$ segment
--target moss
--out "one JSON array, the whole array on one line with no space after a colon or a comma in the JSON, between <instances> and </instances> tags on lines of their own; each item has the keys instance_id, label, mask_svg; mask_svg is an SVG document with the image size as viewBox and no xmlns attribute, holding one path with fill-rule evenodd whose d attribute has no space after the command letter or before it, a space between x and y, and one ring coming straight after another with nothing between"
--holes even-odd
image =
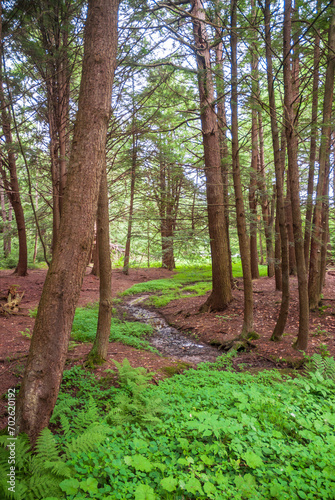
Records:
<instances>
[{"instance_id":1,"label":"moss","mask_svg":"<svg viewBox=\"0 0 335 500\"><path fill-rule=\"evenodd\" d=\"M192 365L186 362L180 362L180 361L173 364L175 365L162 367L160 370L161 371L169 377L171 377L176 374L181 374L183 371L188 369L192 367Z\"/></svg>"},{"instance_id":2,"label":"moss","mask_svg":"<svg viewBox=\"0 0 335 500\"><path fill-rule=\"evenodd\" d=\"M250 340L256 340L260 338L260 336L257 332L253 331L254 332L250 332L247 336L247 339Z\"/></svg>"}]
</instances>

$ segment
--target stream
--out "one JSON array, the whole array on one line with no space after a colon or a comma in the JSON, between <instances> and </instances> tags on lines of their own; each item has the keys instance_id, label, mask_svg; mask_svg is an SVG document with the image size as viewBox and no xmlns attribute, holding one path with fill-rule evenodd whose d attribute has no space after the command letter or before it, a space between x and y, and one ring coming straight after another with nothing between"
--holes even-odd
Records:
<instances>
[{"instance_id":1,"label":"stream","mask_svg":"<svg viewBox=\"0 0 335 500\"><path fill-rule=\"evenodd\" d=\"M158 311L151 311L142 306L142 303L149 298L149 294L131 299L121 307L132 318L152 326L154 330L154 334L150 339L150 344L158 350L163 356L172 356L189 363L197 363L207 361L213 362L221 354L217 349L199 341L193 340L179 332L176 328L171 327L164 318Z\"/></svg>"}]
</instances>

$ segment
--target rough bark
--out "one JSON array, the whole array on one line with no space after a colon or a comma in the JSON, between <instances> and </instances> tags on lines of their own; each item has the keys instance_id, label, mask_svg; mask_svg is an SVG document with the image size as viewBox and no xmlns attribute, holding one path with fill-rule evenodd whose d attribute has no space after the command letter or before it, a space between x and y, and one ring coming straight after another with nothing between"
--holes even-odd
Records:
<instances>
[{"instance_id":1,"label":"rough bark","mask_svg":"<svg viewBox=\"0 0 335 500\"><path fill-rule=\"evenodd\" d=\"M100 187L98 203L97 224L97 237L99 252L100 282L99 285L99 308L97 332L92 348L88 356L88 363L97 364L102 364L107 358L108 346L111 326L112 308L112 290L111 286L112 274L112 270L110 254L109 221L108 196L107 175L106 167L104 165Z\"/></svg>"},{"instance_id":2,"label":"rough bark","mask_svg":"<svg viewBox=\"0 0 335 500\"><path fill-rule=\"evenodd\" d=\"M319 76L320 50L320 33L316 30L314 40L313 72L312 101L312 108L310 140L309 171L308 177L307 198L305 221L304 249L306 269L309 269L309 258L311 234L311 225L313 210L314 175L317 149L317 142L318 130L317 126L318 116L318 98ZM318 2L317 11L320 11L320 0Z\"/></svg>"},{"instance_id":3,"label":"rough bark","mask_svg":"<svg viewBox=\"0 0 335 500\"><path fill-rule=\"evenodd\" d=\"M118 3L114 0L89 0L84 39L84 53L78 110L74 132L69 168L59 235L54 252L53 259L46 278L35 324L24 376L17 403L16 433L27 432L33 443L42 429L48 424L58 393L64 367L73 318L81 287L92 239L94 222L96 217L99 189L103 168L107 128L110 112L111 92L116 56L117 34L117 15Z\"/></svg>"},{"instance_id":4,"label":"rough bark","mask_svg":"<svg viewBox=\"0 0 335 500\"><path fill-rule=\"evenodd\" d=\"M253 296L249 245L246 228L246 222L243 198L239 158L238 127L238 99L237 76L237 33L236 29L237 15L237 0L231 0L231 34L230 38L231 50L231 124L232 146L232 155L233 175L236 207L237 227L242 265L244 290L244 316L241 336L246 337L249 333L253 331Z\"/></svg>"},{"instance_id":5,"label":"rough bark","mask_svg":"<svg viewBox=\"0 0 335 500\"><path fill-rule=\"evenodd\" d=\"M223 46L220 29L216 27L215 34L217 40L217 44L215 48L215 60L216 64L215 81L217 100L217 114L221 165L221 171L223 187L224 205L224 210L226 222L227 241L229 254L229 269L231 282L233 286L232 262L230 245L229 224L229 181L228 177L229 165L229 156L227 136L227 123L225 103L225 90L224 81L223 58ZM220 26L219 7L217 0L215 4L216 12L216 24Z\"/></svg>"},{"instance_id":6,"label":"rough bark","mask_svg":"<svg viewBox=\"0 0 335 500\"><path fill-rule=\"evenodd\" d=\"M135 186L136 176L137 154L137 140L134 128L133 130L132 145L132 161L131 176L130 197L129 212L128 221L127 238L126 242L124 260L123 273L128 276L129 273L129 267L130 251L132 231L133 211L134 202Z\"/></svg>"},{"instance_id":7,"label":"rough bark","mask_svg":"<svg viewBox=\"0 0 335 500\"><path fill-rule=\"evenodd\" d=\"M309 294L309 305L312 310L317 308L320 302L322 286L321 271L322 222L322 211L323 195L326 191L327 179L327 164L329 156L330 146L332 109L334 90L335 56L335 14L333 14L330 23L328 39L328 49L323 108L323 117L321 137L318 180L313 219L313 228L311 246L308 290ZM332 7L335 8L335 0L333 0Z\"/></svg>"},{"instance_id":8,"label":"rough bark","mask_svg":"<svg viewBox=\"0 0 335 500\"><path fill-rule=\"evenodd\" d=\"M291 60L291 23L292 9L291 0L285 0L284 11L283 44L283 51L284 61L283 65L284 81L285 130L286 136L290 191L291 202L295 249L298 283L299 301L299 326L298 337L295 346L298 350L306 350L308 344L309 322L308 293L307 275L304 256L304 248L300 204L299 172L297 155L298 151L298 134L296 129L297 107L297 102L292 81Z\"/></svg>"},{"instance_id":9,"label":"rough bark","mask_svg":"<svg viewBox=\"0 0 335 500\"><path fill-rule=\"evenodd\" d=\"M224 310L232 299L231 285L229 267L229 255L223 193L221 169L219 135L215 108L214 87L212 79L212 75L209 46L205 22L205 14L201 0L192 0L192 13L193 33L196 50L196 57L198 73L198 82L200 102L200 113L203 139L208 219L212 265L212 292L201 310Z\"/></svg>"},{"instance_id":10,"label":"rough bark","mask_svg":"<svg viewBox=\"0 0 335 500\"><path fill-rule=\"evenodd\" d=\"M272 59L271 32L270 23L271 18L270 7L271 0L266 0L265 5L264 17L265 25L266 58L267 66L267 81L269 98L272 142L275 168L276 180L277 217L281 252L281 262L280 285L282 293L280 312L271 338L273 340L278 341L282 338L288 315L290 292L289 294L289 266L288 243L288 238L286 226L286 222L283 179L284 179L284 167L285 163L283 153L280 148L279 133L275 98L273 68Z\"/></svg>"},{"instance_id":11,"label":"rough bark","mask_svg":"<svg viewBox=\"0 0 335 500\"><path fill-rule=\"evenodd\" d=\"M257 200L256 196L257 190L257 177L259 153L258 115L257 111L258 89L258 64L257 45L255 41L253 41L250 46L251 56L251 75L252 83L251 106L251 144L252 148L251 155L250 180L249 187L250 231L250 248L251 270L252 279L259 279L257 237ZM252 16L252 24L255 25L255 12L254 1L251 0ZM257 32L254 25L253 36L255 37Z\"/></svg>"},{"instance_id":12,"label":"rough bark","mask_svg":"<svg viewBox=\"0 0 335 500\"><path fill-rule=\"evenodd\" d=\"M1 171L4 185L6 192L14 211L18 233L19 247L19 259L15 271L18 276L27 276L28 260L27 245L25 221L23 209L21 201L19 184L18 180L15 155L13 147L13 142L11 128L11 119L10 110L5 98L3 87L2 66L3 45L2 44L2 8L0 2L0 36L1 46L0 55L1 59L0 64L0 100L3 134L5 138L6 152L6 161L10 179L8 179L2 162Z\"/></svg>"},{"instance_id":13,"label":"rough bark","mask_svg":"<svg viewBox=\"0 0 335 500\"><path fill-rule=\"evenodd\" d=\"M265 164L264 155L264 136L261 110L258 110L258 117L259 141L259 151L258 174L257 178L258 184L258 190L263 220L263 224L266 241L266 250L267 260L268 276L271 277L274 275L274 261L273 238L273 218L271 218L266 182ZM257 82L257 91L259 96L259 82Z\"/></svg>"}]
</instances>

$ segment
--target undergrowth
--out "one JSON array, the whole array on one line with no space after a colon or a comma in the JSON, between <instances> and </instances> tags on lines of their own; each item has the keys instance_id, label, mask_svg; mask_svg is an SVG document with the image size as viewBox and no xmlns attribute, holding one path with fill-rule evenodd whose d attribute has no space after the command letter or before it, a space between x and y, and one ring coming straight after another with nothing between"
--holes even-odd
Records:
<instances>
[{"instance_id":1,"label":"undergrowth","mask_svg":"<svg viewBox=\"0 0 335 500\"><path fill-rule=\"evenodd\" d=\"M121 321L120 319L113 317L111 323L111 327L110 342L121 342L126 345L141 349L149 350L153 352L157 352L157 350L151 346L146 338L153 334L153 328L149 325L138 322ZM93 342L95 338L97 329L99 304L97 303L88 306L76 309L71 335L72 340L83 342Z\"/></svg>"},{"instance_id":2,"label":"undergrowth","mask_svg":"<svg viewBox=\"0 0 335 500\"><path fill-rule=\"evenodd\" d=\"M184 267L177 268L176 274L166 279L153 280L145 283L139 283L134 285L119 295L124 296L138 294L147 294L145 293L155 294L148 298L145 303L157 307L163 307L173 300L188 297L193 297L203 295L212 289L212 275L211 266L206 265L202 266ZM242 268L240 262L233 262L233 277L242 277ZM265 276L267 271L266 266L259 266L260 272L260 276Z\"/></svg>"},{"instance_id":3,"label":"undergrowth","mask_svg":"<svg viewBox=\"0 0 335 500\"><path fill-rule=\"evenodd\" d=\"M36 500L77 500L87 498L111 500L123 499L148 500L172 499L263 500L333 500L335 496L335 467L333 461L335 449L335 401L334 360L313 355L307 365L309 371L304 377L286 378L276 371L264 371L255 376L248 373L236 373L231 371L231 356L221 356L214 364L206 363L161 382L159 386L149 384L152 375L140 368L133 369L127 361L118 366L120 389L109 387L105 379L99 380L78 366L65 373L60 395L53 417L56 435L45 429L40 437L35 455L30 452L27 440L21 436L17 441L17 488L15 496L8 492L6 481L8 453L3 447L0 462L2 477L0 498ZM0 443L6 444L4 435Z\"/></svg>"}]
</instances>

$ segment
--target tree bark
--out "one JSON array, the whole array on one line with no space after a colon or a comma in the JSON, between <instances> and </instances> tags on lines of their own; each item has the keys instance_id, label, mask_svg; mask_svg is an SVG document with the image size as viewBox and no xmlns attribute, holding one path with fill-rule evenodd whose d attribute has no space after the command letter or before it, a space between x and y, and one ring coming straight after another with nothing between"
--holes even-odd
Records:
<instances>
[{"instance_id":1,"label":"tree bark","mask_svg":"<svg viewBox=\"0 0 335 500\"><path fill-rule=\"evenodd\" d=\"M291 0L285 0L284 11L283 44L283 50L284 62L283 66L284 80L285 131L286 135L289 177L294 239L298 281L299 301L299 327L298 336L295 346L298 350L306 350L308 344L309 320L307 274L305 265L304 252L304 246L300 206L299 172L297 155L298 151L298 136L296 128L297 111L297 101L293 86L291 64L291 19L292 9Z\"/></svg>"},{"instance_id":2,"label":"tree bark","mask_svg":"<svg viewBox=\"0 0 335 500\"><path fill-rule=\"evenodd\" d=\"M244 290L244 316L241 337L246 337L249 333L253 331L253 296L249 246L246 228L246 221L244 207L239 160L238 125L238 100L237 77L237 34L236 30L237 16L237 0L231 0L231 34L230 38L231 48L231 124L232 146L232 154L233 174L235 197L236 207L237 227L239 242L242 265Z\"/></svg>"},{"instance_id":3,"label":"tree bark","mask_svg":"<svg viewBox=\"0 0 335 500\"><path fill-rule=\"evenodd\" d=\"M112 290L111 286L112 274L112 270L110 254L109 221L108 196L107 176L106 165L104 165L100 187L98 203L97 226L97 237L99 252L100 282L99 287L99 309L97 331L96 337L91 350L88 356L88 362L94 364L102 364L107 358L108 347L111 327L112 307Z\"/></svg>"},{"instance_id":4,"label":"tree bark","mask_svg":"<svg viewBox=\"0 0 335 500\"><path fill-rule=\"evenodd\" d=\"M330 23L328 39L328 51L323 108L323 118L320 149L319 171L316 198L313 219L313 228L311 246L308 290L309 294L309 305L311 310L317 309L320 301L322 288L321 269L322 224L322 212L323 196L326 191L327 177L327 163L329 160L332 109L334 90L335 56L335 14L333 14ZM335 8L335 0L333 0L332 7Z\"/></svg>"},{"instance_id":5,"label":"tree bark","mask_svg":"<svg viewBox=\"0 0 335 500\"><path fill-rule=\"evenodd\" d=\"M306 269L309 269L309 258L311 234L311 225L313 210L314 175L316 158L318 129L317 127L318 115L318 98L319 76L320 50L320 35L319 31L316 31L314 39L313 75L312 98L312 108L310 145L309 168L307 195L307 201L305 221L304 249ZM320 0L318 0L317 11L320 12Z\"/></svg>"},{"instance_id":6,"label":"tree bark","mask_svg":"<svg viewBox=\"0 0 335 500\"><path fill-rule=\"evenodd\" d=\"M26 432L34 444L39 433L48 423L56 401L62 377L76 304L78 300L92 239L94 222L96 217L99 189L103 168L108 121L110 114L111 93L116 56L117 36L117 18L118 2L114 0L89 0L84 39L84 53L78 110L74 132L70 161L59 234L50 268L44 285L33 334L24 376L17 403L16 433Z\"/></svg>"},{"instance_id":7,"label":"tree bark","mask_svg":"<svg viewBox=\"0 0 335 500\"><path fill-rule=\"evenodd\" d=\"M212 75L209 46L205 22L205 14L201 0L192 0L192 12L193 34L195 43L198 74L198 82L200 102L200 113L203 138L208 218L212 265L212 292L200 310L224 310L232 300L229 266L229 251L228 246L221 170L220 149L217 119L215 111L214 86L212 79Z\"/></svg>"},{"instance_id":8,"label":"tree bark","mask_svg":"<svg viewBox=\"0 0 335 500\"><path fill-rule=\"evenodd\" d=\"M276 179L276 184L277 204L276 217L278 221L278 225L281 253L281 266L280 287L282 294L280 311L278 317L271 339L277 341L282 338L288 315L290 294L289 291L289 266L288 243L288 238L286 226L286 222L284 196L284 167L285 163L283 153L280 148L278 124L274 87L274 82L272 58L271 31L270 22L271 18L270 7L271 0L266 0L265 5L264 17L265 25L266 58L267 66L267 79L269 99L272 141ZM280 280L277 277L276 282Z\"/></svg>"},{"instance_id":9,"label":"tree bark","mask_svg":"<svg viewBox=\"0 0 335 500\"><path fill-rule=\"evenodd\" d=\"M127 237L125 249L124 261L123 272L125 275L129 275L129 268L130 250L132 231L133 211L135 188L136 175L137 155L137 138L133 126L132 141L132 162L131 175L130 198L128 224ZM132 113L135 113L134 108Z\"/></svg>"},{"instance_id":10,"label":"tree bark","mask_svg":"<svg viewBox=\"0 0 335 500\"><path fill-rule=\"evenodd\" d=\"M2 66L3 45L2 44L2 8L0 2L0 30L1 48L0 55L1 59L0 64L0 102L1 110L3 135L5 136L7 166L9 171L10 179L8 181L3 164L1 166L2 177L7 195L13 208L15 216L19 243L19 259L15 271L18 276L26 276L28 268L28 260L27 243L25 221L23 209L20 195L20 191L17 173L15 153L14 154L11 126L11 117L9 108L5 98L3 87Z\"/></svg>"}]
</instances>

